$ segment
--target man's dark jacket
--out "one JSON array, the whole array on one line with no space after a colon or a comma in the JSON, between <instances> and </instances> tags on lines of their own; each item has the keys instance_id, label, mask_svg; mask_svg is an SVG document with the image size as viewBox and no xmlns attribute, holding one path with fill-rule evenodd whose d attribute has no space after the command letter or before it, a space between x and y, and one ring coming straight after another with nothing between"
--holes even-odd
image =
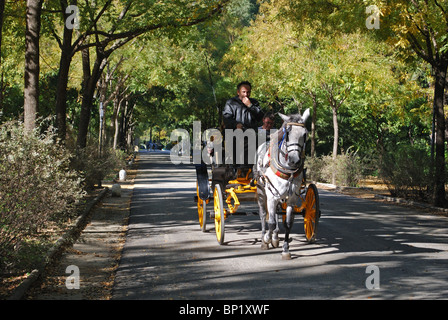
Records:
<instances>
[{"instance_id":1,"label":"man's dark jacket","mask_svg":"<svg viewBox=\"0 0 448 320\"><path fill-rule=\"evenodd\" d=\"M258 123L263 119L263 113L261 109L257 100L250 98L251 103L251 107L247 107L237 96L227 100L223 112L223 117L225 129L236 129L237 123L243 124L244 130L250 128L256 130L258 127Z\"/></svg>"}]
</instances>

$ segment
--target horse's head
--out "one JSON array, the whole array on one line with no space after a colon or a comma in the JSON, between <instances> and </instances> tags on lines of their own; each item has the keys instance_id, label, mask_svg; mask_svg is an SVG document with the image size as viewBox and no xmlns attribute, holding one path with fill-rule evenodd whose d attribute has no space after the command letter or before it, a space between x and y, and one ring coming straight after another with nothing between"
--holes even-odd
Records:
<instances>
[{"instance_id":1,"label":"horse's head","mask_svg":"<svg viewBox=\"0 0 448 320\"><path fill-rule=\"evenodd\" d=\"M298 114L286 115L279 113L284 122L281 128L283 136L283 143L285 143L286 155L287 162L288 166L293 167L298 167L303 159L304 161L306 139L307 139L308 132L305 126L305 123L310 113L308 108L302 115Z\"/></svg>"}]
</instances>

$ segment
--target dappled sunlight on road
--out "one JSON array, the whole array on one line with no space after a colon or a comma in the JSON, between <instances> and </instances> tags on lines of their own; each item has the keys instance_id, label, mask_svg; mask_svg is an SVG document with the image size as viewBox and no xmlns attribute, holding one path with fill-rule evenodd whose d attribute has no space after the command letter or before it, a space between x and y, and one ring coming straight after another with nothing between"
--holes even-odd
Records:
<instances>
[{"instance_id":1,"label":"dappled sunlight on road","mask_svg":"<svg viewBox=\"0 0 448 320\"><path fill-rule=\"evenodd\" d=\"M196 205L193 198L196 193L195 167L186 165L176 166L169 163L169 157L151 154L141 158L139 173L136 180L128 236L121 263L118 269L114 297L118 299L364 299L381 299L448 298L448 274L443 270L448 261L447 245L448 223L446 218L428 215L411 209L343 195L326 191L320 191L322 216L319 224L316 243L308 244L305 240L302 217L296 216L290 246L292 259L288 261L281 260L281 248L265 250L260 249L261 229L258 215L231 216L226 220L224 245L219 245L216 239L213 221L208 216L206 233L200 230ZM380 273L380 290L370 290L366 289L366 268L370 265L378 266ZM248 212L257 211L256 204L244 202L240 209ZM283 243L284 230L281 223L280 247Z\"/></svg>"}]
</instances>

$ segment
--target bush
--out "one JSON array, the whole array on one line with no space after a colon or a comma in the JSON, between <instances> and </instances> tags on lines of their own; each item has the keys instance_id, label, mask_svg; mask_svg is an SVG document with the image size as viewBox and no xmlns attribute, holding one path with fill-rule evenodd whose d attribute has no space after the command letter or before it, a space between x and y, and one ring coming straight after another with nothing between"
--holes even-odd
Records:
<instances>
[{"instance_id":1,"label":"bush","mask_svg":"<svg viewBox=\"0 0 448 320\"><path fill-rule=\"evenodd\" d=\"M331 155L308 159L306 164L308 171L308 176L314 181L318 181L332 183L343 186L357 186L362 177L363 164L357 153L352 151L350 149L346 152L338 155L337 156L335 161Z\"/></svg>"},{"instance_id":2,"label":"bush","mask_svg":"<svg viewBox=\"0 0 448 320\"><path fill-rule=\"evenodd\" d=\"M56 135L49 130L43 134L39 134L39 129L27 134L24 131L22 122L8 122L0 126L0 269L11 263L12 259L22 244L31 236L35 234L48 225L50 220L66 219L73 214L74 205L83 195L81 183L78 173L70 168L70 153L63 147L56 143Z\"/></svg>"},{"instance_id":3,"label":"bush","mask_svg":"<svg viewBox=\"0 0 448 320\"><path fill-rule=\"evenodd\" d=\"M430 156L425 147L405 145L401 144L394 147L394 149L384 153L380 162L379 175L387 185L392 196L411 198L422 201L426 201L430 200L430 194L429 189L431 185L431 180L430 167L431 161Z\"/></svg>"},{"instance_id":4,"label":"bush","mask_svg":"<svg viewBox=\"0 0 448 320\"><path fill-rule=\"evenodd\" d=\"M307 180L314 181L324 182L322 171L324 164L322 157L307 157L305 160L305 166L307 174Z\"/></svg>"},{"instance_id":5,"label":"bush","mask_svg":"<svg viewBox=\"0 0 448 320\"><path fill-rule=\"evenodd\" d=\"M92 189L109 175L118 173L120 169L125 168L125 158L126 156L124 152L120 150L115 150L111 148L104 148L99 156L98 146L94 143L89 143L83 150L78 150L77 154L73 160L72 165L80 174L83 179L83 184L85 189Z\"/></svg>"}]
</instances>

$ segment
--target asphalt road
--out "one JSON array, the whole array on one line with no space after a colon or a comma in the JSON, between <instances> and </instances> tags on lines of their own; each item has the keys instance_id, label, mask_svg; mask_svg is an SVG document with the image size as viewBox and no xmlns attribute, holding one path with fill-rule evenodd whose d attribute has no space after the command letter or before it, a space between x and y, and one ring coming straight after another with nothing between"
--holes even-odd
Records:
<instances>
[{"instance_id":1,"label":"asphalt road","mask_svg":"<svg viewBox=\"0 0 448 320\"><path fill-rule=\"evenodd\" d=\"M224 245L219 245L215 237L213 221L209 218L207 222L208 232L202 233L198 222L196 204L193 200L196 190L195 170L192 165L172 165L167 152L141 152L138 173L135 180L128 233L113 291L113 299L184 299L193 300L228 299L232 300L305 299L448 299L448 273L446 269L448 257L448 218L424 213L416 209L360 199L319 189L322 214L316 244L306 244L301 218L296 217L290 247L293 260L285 261L281 259L281 248L264 251L260 249L260 223L257 215L231 216L226 221ZM241 211L257 210L255 203L242 203Z\"/></svg>"}]
</instances>

